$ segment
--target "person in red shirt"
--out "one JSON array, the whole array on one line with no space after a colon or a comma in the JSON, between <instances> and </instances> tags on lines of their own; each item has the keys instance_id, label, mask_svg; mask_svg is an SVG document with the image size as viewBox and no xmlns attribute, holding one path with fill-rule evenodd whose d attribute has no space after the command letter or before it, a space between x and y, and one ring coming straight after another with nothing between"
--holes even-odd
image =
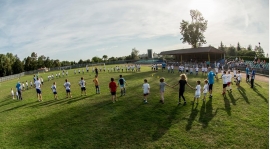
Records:
<instances>
[{"instance_id":1,"label":"person in red shirt","mask_svg":"<svg viewBox=\"0 0 270 149\"><path fill-rule=\"evenodd\" d=\"M114 78L111 78L111 82L109 84L110 91L112 96L112 102L115 103L116 99L116 95L117 85L114 81Z\"/></svg>"}]
</instances>

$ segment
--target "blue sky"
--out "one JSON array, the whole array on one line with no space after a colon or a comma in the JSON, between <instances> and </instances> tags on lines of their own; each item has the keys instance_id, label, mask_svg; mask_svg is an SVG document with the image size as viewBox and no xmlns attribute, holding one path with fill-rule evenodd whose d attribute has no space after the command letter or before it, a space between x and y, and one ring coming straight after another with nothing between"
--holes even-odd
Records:
<instances>
[{"instance_id":1,"label":"blue sky","mask_svg":"<svg viewBox=\"0 0 270 149\"><path fill-rule=\"evenodd\" d=\"M203 46L213 45L211 46L219 47L221 40L226 46L232 45L236 46L239 41L241 46L246 47L251 44L253 48L260 42L263 49L268 53L269 45L269 1L267 0L208 0L172 0L168 1L162 0L149 1L141 0L116 0L112 1L106 0L48 0L44 1L22 0L10 1L12 0L2 0L0 3L0 53L4 53L11 52L18 55L21 59L27 57L34 51L39 55L44 55L54 59L77 61L81 59L85 60L97 56L101 57L105 55L117 57L129 55L134 47L142 54L146 53L148 49L153 49L154 52L158 53L162 51L185 48L189 48L190 45L182 43L179 27L182 20L191 20L189 13L189 9L196 9L200 11L208 22L208 28L205 33L207 43Z\"/></svg>"}]
</instances>

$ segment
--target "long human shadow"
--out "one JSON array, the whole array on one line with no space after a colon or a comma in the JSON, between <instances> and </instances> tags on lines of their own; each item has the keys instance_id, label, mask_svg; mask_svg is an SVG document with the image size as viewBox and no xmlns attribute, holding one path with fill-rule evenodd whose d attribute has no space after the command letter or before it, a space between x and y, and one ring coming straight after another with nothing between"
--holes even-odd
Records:
<instances>
[{"instance_id":1,"label":"long human shadow","mask_svg":"<svg viewBox=\"0 0 270 149\"><path fill-rule=\"evenodd\" d=\"M224 101L224 109L227 113L230 117L231 115L231 109L230 102L227 97L226 94L223 99ZM223 108L222 107L222 109L223 109Z\"/></svg>"},{"instance_id":2,"label":"long human shadow","mask_svg":"<svg viewBox=\"0 0 270 149\"><path fill-rule=\"evenodd\" d=\"M188 120L187 118L188 122L186 126L186 131L189 131L192 127L193 122L198 114L199 112L199 110L197 108L198 104L196 104L195 108L194 106L195 102L194 104L193 102L191 112L189 117Z\"/></svg>"},{"instance_id":3,"label":"long human shadow","mask_svg":"<svg viewBox=\"0 0 270 149\"><path fill-rule=\"evenodd\" d=\"M151 141L159 140L170 128L175 119L175 117L181 115L180 110L178 106L171 108L149 108L150 105L142 103L141 104L125 103L125 106L120 106L121 102L113 104L110 100L105 100L93 105L82 105L63 110L29 122L22 127L18 127L11 133L16 134L16 139L21 143L17 145L22 146L26 148L31 147L35 148L39 146L41 139L44 144L43 148L139 148ZM68 139L68 143L58 143L60 142L64 142Z\"/></svg>"},{"instance_id":4,"label":"long human shadow","mask_svg":"<svg viewBox=\"0 0 270 149\"><path fill-rule=\"evenodd\" d=\"M256 86L263 87L257 83L254 83Z\"/></svg>"},{"instance_id":5,"label":"long human shadow","mask_svg":"<svg viewBox=\"0 0 270 149\"><path fill-rule=\"evenodd\" d=\"M236 101L239 99L235 99L233 95L232 96L232 91L231 93L229 90L228 95L230 98L233 105L236 105Z\"/></svg>"},{"instance_id":6,"label":"long human shadow","mask_svg":"<svg viewBox=\"0 0 270 149\"><path fill-rule=\"evenodd\" d=\"M247 96L246 97L245 89L242 87L240 87L240 89L238 91L246 102L246 103L250 104L250 103Z\"/></svg>"},{"instance_id":7,"label":"long human shadow","mask_svg":"<svg viewBox=\"0 0 270 149\"><path fill-rule=\"evenodd\" d=\"M213 114L212 98L208 98L210 99L207 102L203 101L203 103L201 107L199 121L203 124L202 126L203 128L207 128L209 124L209 123L216 115L218 110L217 108Z\"/></svg>"},{"instance_id":8,"label":"long human shadow","mask_svg":"<svg viewBox=\"0 0 270 149\"><path fill-rule=\"evenodd\" d=\"M264 99L265 102L268 103L268 99L260 93L258 89L255 87L252 88L255 93L257 93L257 95Z\"/></svg>"},{"instance_id":9,"label":"long human shadow","mask_svg":"<svg viewBox=\"0 0 270 149\"><path fill-rule=\"evenodd\" d=\"M35 102L30 102L32 103L27 103L17 106L4 110L0 112L1 113L14 110L21 108L26 107L30 105L37 103Z\"/></svg>"}]
</instances>

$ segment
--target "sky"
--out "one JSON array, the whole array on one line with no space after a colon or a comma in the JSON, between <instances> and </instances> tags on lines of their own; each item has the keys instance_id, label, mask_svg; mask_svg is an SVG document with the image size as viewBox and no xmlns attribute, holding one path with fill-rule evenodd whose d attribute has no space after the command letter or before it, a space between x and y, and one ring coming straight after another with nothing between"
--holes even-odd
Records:
<instances>
[{"instance_id":1,"label":"sky","mask_svg":"<svg viewBox=\"0 0 270 149\"><path fill-rule=\"evenodd\" d=\"M236 46L238 41L242 47L247 47L250 43L253 49L260 42L262 47L267 54L269 50L269 0L169 0L171 1L161 0L149 1L143 0L48 0L44 1L24 0L0 0L0 53L5 54L9 52L16 54L22 59L28 56L34 51L38 56L43 55L52 59L75 61L90 59L95 56L101 57L106 54L109 57L118 57L130 55L133 47L139 50L139 54L147 54L147 49L151 49L156 53L163 51L187 48L191 47L188 43L183 44L181 40L180 27L180 21L186 20L191 22L191 18L189 13L191 9L195 9L199 10L208 22L207 30L204 34L207 42L204 46L213 46L217 48L222 40L227 47L231 45Z\"/></svg>"}]
</instances>

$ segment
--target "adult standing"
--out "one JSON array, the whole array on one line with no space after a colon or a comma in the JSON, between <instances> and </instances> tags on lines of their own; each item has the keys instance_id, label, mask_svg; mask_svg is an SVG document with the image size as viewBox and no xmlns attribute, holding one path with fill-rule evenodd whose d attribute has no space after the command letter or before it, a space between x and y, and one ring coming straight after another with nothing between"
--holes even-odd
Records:
<instances>
[{"instance_id":1,"label":"adult standing","mask_svg":"<svg viewBox=\"0 0 270 149\"><path fill-rule=\"evenodd\" d=\"M19 98L17 99L22 100L21 86L20 82L19 81L16 85L17 93L18 91L18 96Z\"/></svg>"},{"instance_id":2,"label":"adult standing","mask_svg":"<svg viewBox=\"0 0 270 149\"><path fill-rule=\"evenodd\" d=\"M214 81L214 77L216 76L214 72L213 72L211 67L209 67L208 69L209 73L208 71L208 76L209 90L209 95L210 93L209 97L211 98L212 97L212 93Z\"/></svg>"},{"instance_id":3,"label":"adult standing","mask_svg":"<svg viewBox=\"0 0 270 149\"><path fill-rule=\"evenodd\" d=\"M254 86L255 72L254 68L252 68L251 77L251 88L255 87Z\"/></svg>"},{"instance_id":4,"label":"adult standing","mask_svg":"<svg viewBox=\"0 0 270 149\"><path fill-rule=\"evenodd\" d=\"M41 87L41 83L38 77L34 83L36 88L36 89L38 101L42 101Z\"/></svg>"}]
</instances>

